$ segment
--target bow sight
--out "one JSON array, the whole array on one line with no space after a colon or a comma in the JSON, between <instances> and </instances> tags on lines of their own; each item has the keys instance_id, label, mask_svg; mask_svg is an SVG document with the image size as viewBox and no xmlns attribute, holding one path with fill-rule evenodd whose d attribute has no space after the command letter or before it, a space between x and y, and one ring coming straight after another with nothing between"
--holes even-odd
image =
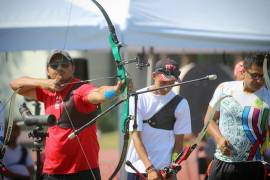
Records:
<instances>
[{"instance_id":1,"label":"bow sight","mask_svg":"<svg viewBox=\"0 0 270 180\"><path fill-rule=\"evenodd\" d=\"M136 67L141 70L144 68L142 67L146 67L150 66L150 65L147 60L146 60L143 58L138 57L128 60L124 60L120 63L116 65L120 65L119 66L128 64L132 63L136 63Z\"/></svg>"}]
</instances>

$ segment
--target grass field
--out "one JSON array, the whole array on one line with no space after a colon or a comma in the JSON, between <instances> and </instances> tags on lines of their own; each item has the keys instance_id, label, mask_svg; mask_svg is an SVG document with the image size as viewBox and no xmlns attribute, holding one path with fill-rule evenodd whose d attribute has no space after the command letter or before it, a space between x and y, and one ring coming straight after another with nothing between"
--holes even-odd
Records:
<instances>
[{"instance_id":1,"label":"grass field","mask_svg":"<svg viewBox=\"0 0 270 180\"><path fill-rule=\"evenodd\" d=\"M99 141L101 149L118 149L119 145L119 132L117 131L113 131L115 132L106 133L102 133L99 139Z\"/></svg>"}]
</instances>

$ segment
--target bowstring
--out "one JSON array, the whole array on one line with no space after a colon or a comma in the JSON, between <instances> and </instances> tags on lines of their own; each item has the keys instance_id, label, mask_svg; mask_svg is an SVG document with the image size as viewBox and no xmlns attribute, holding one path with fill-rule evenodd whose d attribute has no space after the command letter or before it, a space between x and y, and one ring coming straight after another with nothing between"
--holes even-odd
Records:
<instances>
[{"instance_id":1,"label":"bowstring","mask_svg":"<svg viewBox=\"0 0 270 180\"><path fill-rule=\"evenodd\" d=\"M95 176L93 172L89 161L86 155L86 153L83 148L82 144L77 134L76 136L77 142L78 142L84 157L85 158L90 171L92 176L93 176L94 180L96 180ZM62 102L63 102L63 106L69 120L73 129L74 131L75 129L75 127L68 112L67 108L64 101L63 101L62 97L60 97Z\"/></svg>"},{"instance_id":2,"label":"bowstring","mask_svg":"<svg viewBox=\"0 0 270 180\"><path fill-rule=\"evenodd\" d=\"M9 101L10 103L10 101L12 97L13 93L7 98L7 100L3 103L2 104L2 109L1 107L0 112L1 114L3 110L4 112L4 110L7 105ZM1 102L1 101L0 100L0 102Z\"/></svg>"},{"instance_id":3,"label":"bowstring","mask_svg":"<svg viewBox=\"0 0 270 180\"><path fill-rule=\"evenodd\" d=\"M63 50L67 49L66 48L67 39L69 32L69 28L71 15L72 9L73 8L72 3L73 0L71 0L70 3L69 9L68 12L68 18L66 26L67 26L65 33L64 40L64 45Z\"/></svg>"},{"instance_id":4,"label":"bowstring","mask_svg":"<svg viewBox=\"0 0 270 180\"><path fill-rule=\"evenodd\" d=\"M67 39L69 31L69 25L71 17L72 7L73 7L72 5L72 1L74 0L71 0L70 3L69 9L68 12L68 16L67 25L66 25L67 27L65 33L63 50L67 49L66 48ZM86 153L83 148L82 144L78 136L76 134L77 143L78 141L81 150L86 161L92 176L94 179L95 180L96 180L95 176L93 172L89 161L86 155ZM72 121L67 109L63 100L62 97L60 97L63 103L63 106L69 120L71 124L73 131L75 130L75 127ZM62 62L64 57L62 55Z\"/></svg>"}]
</instances>

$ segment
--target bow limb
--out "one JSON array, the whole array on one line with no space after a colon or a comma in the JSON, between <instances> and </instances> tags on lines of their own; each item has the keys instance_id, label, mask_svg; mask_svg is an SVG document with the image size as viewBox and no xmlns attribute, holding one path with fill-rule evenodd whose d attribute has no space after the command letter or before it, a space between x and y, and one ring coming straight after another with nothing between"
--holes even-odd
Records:
<instances>
[{"instance_id":1,"label":"bow limb","mask_svg":"<svg viewBox=\"0 0 270 180\"><path fill-rule=\"evenodd\" d=\"M0 153L0 159L2 159L4 155L5 151L6 148L9 142L11 135L13 127L14 117L14 111L16 96L18 92L21 89L16 89L18 90L14 91L11 97L10 102L9 113L7 127L5 131L5 136L4 140L3 145L1 148Z\"/></svg>"},{"instance_id":2,"label":"bow limb","mask_svg":"<svg viewBox=\"0 0 270 180\"><path fill-rule=\"evenodd\" d=\"M135 171L136 175L139 176L140 180L146 180L146 177L141 174L132 164L130 161L126 161L126 165L128 166Z\"/></svg>"},{"instance_id":3,"label":"bow limb","mask_svg":"<svg viewBox=\"0 0 270 180\"><path fill-rule=\"evenodd\" d=\"M124 136L124 140L122 148L122 150L119 161L114 171L110 177L109 176L109 180L112 180L117 174L121 168L123 163L124 163L125 158L127 153L128 145L129 136L129 132L125 132Z\"/></svg>"},{"instance_id":4,"label":"bow limb","mask_svg":"<svg viewBox=\"0 0 270 180\"><path fill-rule=\"evenodd\" d=\"M269 91L270 89L270 80L267 67L268 63L268 54L266 54L266 55L263 62L263 73L265 81L266 86Z\"/></svg>"},{"instance_id":5,"label":"bow limb","mask_svg":"<svg viewBox=\"0 0 270 180\"><path fill-rule=\"evenodd\" d=\"M204 126L198 136L197 141L196 139L196 143L197 145L200 141L201 143L202 138L203 138L207 131L207 129L209 125L213 120L215 113L217 110L217 109L223 99L224 100L226 98L231 97L231 95L226 95L224 96L219 99L218 100L214 105L208 116L205 121L206 122Z\"/></svg>"},{"instance_id":6,"label":"bow limb","mask_svg":"<svg viewBox=\"0 0 270 180\"><path fill-rule=\"evenodd\" d=\"M128 97L128 88L127 74L123 63L122 62L121 64L122 60L120 52L121 44L120 44L116 34L115 29L108 15L105 10L96 0L92 0L92 1L99 9L102 13L104 17L106 20L109 30L110 33L108 38L111 46L112 52L117 68L117 76L118 76L120 80L124 80L124 84L122 90L122 94L127 97ZM128 141L129 137L129 133L127 129L128 128L129 112L129 103L128 98L123 103L122 110L121 115L122 113L121 120L121 130L123 134L124 132L124 141L122 151L120 158L120 159L116 168L109 179L113 179L121 168L122 165L124 161L127 151Z\"/></svg>"},{"instance_id":7,"label":"bow limb","mask_svg":"<svg viewBox=\"0 0 270 180\"><path fill-rule=\"evenodd\" d=\"M182 161L187 159L187 158L190 154L196 147L199 144L206 133L209 126L212 121L216 111L222 100L228 97L231 97L231 95L228 95L221 97L214 105L212 109L206 118L205 123L197 138L196 139L194 144L189 147L191 150L191 152L187 154L187 157L181 158L180 159L181 155L179 154L177 157L175 161L175 163L181 163Z\"/></svg>"},{"instance_id":8,"label":"bow limb","mask_svg":"<svg viewBox=\"0 0 270 180\"><path fill-rule=\"evenodd\" d=\"M270 80L269 76L268 69L267 67L269 62L268 63L268 58L269 54L267 53L265 56L263 64L263 75L265 80L265 84L268 90L270 90ZM264 144L263 142L262 149L266 149L267 145L268 147L269 139L269 131L267 131L266 140Z\"/></svg>"}]
</instances>

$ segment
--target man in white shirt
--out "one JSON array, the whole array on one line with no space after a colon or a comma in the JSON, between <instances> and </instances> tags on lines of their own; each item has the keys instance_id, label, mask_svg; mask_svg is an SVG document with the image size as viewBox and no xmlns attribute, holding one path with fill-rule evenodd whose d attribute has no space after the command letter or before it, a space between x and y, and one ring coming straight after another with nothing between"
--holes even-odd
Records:
<instances>
[{"instance_id":1,"label":"man in white shirt","mask_svg":"<svg viewBox=\"0 0 270 180\"><path fill-rule=\"evenodd\" d=\"M182 149L184 134L191 133L191 126L190 111L188 103L186 99L177 95L169 88L165 88L160 90L146 93L138 95L137 110L137 116L136 120L138 128L133 131L133 123L130 123L130 131L132 131L132 139L128 151L127 158L140 173L145 175L150 180L160 179L159 170L169 165L170 165L172 158L178 154ZM149 87L144 88L138 91L158 88L162 86L174 84L178 79L180 72L178 63L170 59L165 59L157 62L152 76L154 83ZM139 179L138 175L130 168L126 165L127 177L128 180L135 180ZM131 99L130 108L130 114L134 116L134 99Z\"/></svg>"}]
</instances>

